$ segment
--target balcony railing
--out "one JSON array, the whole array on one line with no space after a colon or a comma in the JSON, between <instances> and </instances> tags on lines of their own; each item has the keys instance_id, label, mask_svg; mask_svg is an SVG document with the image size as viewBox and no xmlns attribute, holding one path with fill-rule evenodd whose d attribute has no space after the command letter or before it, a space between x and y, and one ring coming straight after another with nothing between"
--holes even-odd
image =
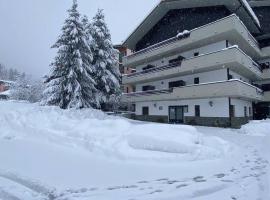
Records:
<instances>
[{"instance_id":1,"label":"balcony railing","mask_svg":"<svg viewBox=\"0 0 270 200\"><path fill-rule=\"evenodd\" d=\"M263 96L263 91L260 89L250 84L237 79L233 79L228 81L223 81L204 83L196 85L191 85L179 87L176 87L168 89L157 90L145 91L123 94L122 101L125 102L133 102L154 101L178 100L181 99L190 99L211 98L228 97L243 98L257 100L262 100Z\"/></svg>"},{"instance_id":2,"label":"balcony railing","mask_svg":"<svg viewBox=\"0 0 270 200\"><path fill-rule=\"evenodd\" d=\"M140 71L127 75L123 76L123 82L127 84L133 84L141 82L146 82L169 78L184 75L186 75L192 71L198 73L207 71L207 69L212 70L218 70L222 66L226 66L235 70L241 75L248 77L252 80L256 77L255 79L262 77L262 71L260 65L255 62L252 58L245 54L242 50L235 46L213 52L181 60L177 62L162 66Z\"/></svg>"},{"instance_id":3,"label":"balcony railing","mask_svg":"<svg viewBox=\"0 0 270 200\"><path fill-rule=\"evenodd\" d=\"M142 75L150 73L153 73L166 70L169 69L177 67L180 67L182 62L181 60L180 62L176 62L166 65L158 67L155 67L150 69L144 70L137 72L126 75L128 77L133 77Z\"/></svg>"},{"instance_id":4,"label":"balcony railing","mask_svg":"<svg viewBox=\"0 0 270 200\"><path fill-rule=\"evenodd\" d=\"M234 14L229 16L205 25L194 29L189 32L185 37L180 37L180 38L176 36L136 52L128 56L124 57L124 65L136 67L135 66L143 63L145 60L149 61L154 60L158 58L162 55L166 56L170 56L177 51L181 52L190 50L191 45L195 47L201 47L202 43L206 45L214 42L218 42L222 39L221 36L222 36L224 40L230 40L233 44L237 44L244 48L245 52L247 52L258 56L258 55L262 53L259 46L258 41L251 35L249 31L240 19ZM249 46L246 45L249 44Z\"/></svg>"},{"instance_id":5,"label":"balcony railing","mask_svg":"<svg viewBox=\"0 0 270 200\"><path fill-rule=\"evenodd\" d=\"M154 49L162 47L175 42L181 40L188 38L190 36L190 32L189 31L185 33L184 33L181 35L176 36L163 41L159 43L155 44L143 49L136 52L128 56L126 56L130 58L141 54L143 54Z\"/></svg>"}]
</instances>

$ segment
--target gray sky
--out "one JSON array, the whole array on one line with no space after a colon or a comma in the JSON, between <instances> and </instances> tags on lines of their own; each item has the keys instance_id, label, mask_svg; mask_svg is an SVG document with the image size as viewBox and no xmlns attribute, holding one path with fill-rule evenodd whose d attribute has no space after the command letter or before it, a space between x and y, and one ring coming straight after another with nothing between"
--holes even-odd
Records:
<instances>
[{"instance_id":1,"label":"gray sky","mask_svg":"<svg viewBox=\"0 0 270 200\"><path fill-rule=\"evenodd\" d=\"M40 77L49 72L49 65L55 55L55 51L49 48L56 41L65 18L67 16L66 11L71 5L72 0L0 0L0 62L9 67L17 68L19 70ZM91 19L99 8L103 8L106 16L106 21L111 31L113 43L119 43L127 38L127 37L156 4L160 1L158 0L78 0L81 14L86 14Z\"/></svg>"}]
</instances>

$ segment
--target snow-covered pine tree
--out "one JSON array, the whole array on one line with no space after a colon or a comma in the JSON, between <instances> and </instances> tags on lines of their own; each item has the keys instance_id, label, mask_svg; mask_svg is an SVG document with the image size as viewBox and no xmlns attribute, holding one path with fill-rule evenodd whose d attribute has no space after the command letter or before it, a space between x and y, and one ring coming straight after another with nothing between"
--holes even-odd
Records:
<instances>
[{"instance_id":1,"label":"snow-covered pine tree","mask_svg":"<svg viewBox=\"0 0 270 200\"><path fill-rule=\"evenodd\" d=\"M97 94L97 89L95 88L96 82L91 76L94 72L94 67L92 66L93 56L92 52L89 46L84 28L81 22L80 15L77 9L78 5L76 0L74 0L73 3L72 8L68 11L69 15L64 24L61 35L53 47L58 49L57 55L52 65L52 73L45 79L46 87L44 94L44 98L42 102L43 105L53 105L58 106L63 109L74 108L87 108L91 107L96 108L100 107L96 92Z\"/></svg>"},{"instance_id":2,"label":"snow-covered pine tree","mask_svg":"<svg viewBox=\"0 0 270 200\"><path fill-rule=\"evenodd\" d=\"M109 30L105 22L105 18L102 10L99 9L90 26L88 26L88 30L91 34L93 41L91 47L93 49L94 57L93 64L95 68L96 72L95 76L95 80L97 83L97 88L99 91L100 103L104 106L113 104L118 103L120 95L121 95L120 82L121 75L120 74L118 64L118 52L113 47Z\"/></svg>"}]
</instances>

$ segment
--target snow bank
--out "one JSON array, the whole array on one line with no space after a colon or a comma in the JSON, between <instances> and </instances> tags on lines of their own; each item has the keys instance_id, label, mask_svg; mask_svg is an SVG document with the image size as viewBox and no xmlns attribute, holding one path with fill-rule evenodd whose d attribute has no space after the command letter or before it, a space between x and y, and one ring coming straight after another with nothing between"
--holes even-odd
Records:
<instances>
[{"instance_id":1,"label":"snow bank","mask_svg":"<svg viewBox=\"0 0 270 200\"><path fill-rule=\"evenodd\" d=\"M182 127L176 126L166 125L152 124L148 124L150 125L137 126L135 129L131 130L131 134L129 135L128 140L130 146L136 149L142 149L146 150L173 153L185 153L194 152L196 148L196 145L200 144L202 139L202 135L198 133L196 129L190 126L180 126Z\"/></svg>"},{"instance_id":2,"label":"snow bank","mask_svg":"<svg viewBox=\"0 0 270 200\"><path fill-rule=\"evenodd\" d=\"M263 136L270 135L270 119L266 119L268 120L255 121L257 120L251 121L251 122L247 124L242 126L240 130L241 133L253 136Z\"/></svg>"},{"instance_id":3,"label":"snow bank","mask_svg":"<svg viewBox=\"0 0 270 200\"><path fill-rule=\"evenodd\" d=\"M212 137L207 137L198 132L196 128L190 126L147 123L137 123L123 118L108 116L102 112L95 110L88 109L82 110L61 110L55 107L43 107L33 104L9 102L1 102L0 107L0 120L1 126L0 139L18 140L22 139L26 140L50 143L50 144L63 146L77 150L85 150L96 155L127 160L154 160L177 161L203 159L211 159L218 158L225 155L230 149L230 145L226 142L218 138Z\"/></svg>"}]
</instances>

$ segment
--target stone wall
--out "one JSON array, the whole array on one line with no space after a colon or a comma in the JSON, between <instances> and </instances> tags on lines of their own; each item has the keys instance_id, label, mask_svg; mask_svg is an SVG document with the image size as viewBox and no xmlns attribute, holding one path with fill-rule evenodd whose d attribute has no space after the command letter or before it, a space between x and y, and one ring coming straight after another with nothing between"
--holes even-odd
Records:
<instances>
[{"instance_id":1,"label":"stone wall","mask_svg":"<svg viewBox=\"0 0 270 200\"><path fill-rule=\"evenodd\" d=\"M251 118L245 117L233 117L230 122L230 118L220 117L185 117L184 122L185 120L184 124L199 126L219 127L230 128L228 127L235 128L239 128L243 125L249 122L249 120L253 120ZM136 115L128 115L124 117L136 120L143 121L151 122L164 123L168 123L168 116L154 116L148 115L150 116Z\"/></svg>"}]
</instances>

